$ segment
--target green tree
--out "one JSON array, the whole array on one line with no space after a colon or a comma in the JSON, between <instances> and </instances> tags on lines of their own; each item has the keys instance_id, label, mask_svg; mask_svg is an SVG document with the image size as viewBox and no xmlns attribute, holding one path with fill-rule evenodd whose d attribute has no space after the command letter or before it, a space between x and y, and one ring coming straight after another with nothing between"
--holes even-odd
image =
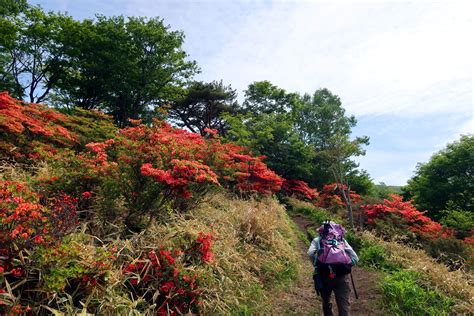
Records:
<instances>
[{"instance_id":1,"label":"green tree","mask_svg":"<svg viewBox=\"0 0 474 316\"><path fill-rule=\"evenodd\" d=\"M70 24L74 22L72 18L66 15L49 12L45 13L41 8L20 2L10 4L0 22L0 67L0 78L5 84L5 88L15 96L24 100L37 103L44 101L55 86L61 79L65 72L67 64L67 57L65 53L65 48L60 39L63 35L63 30L68 28Z\"/></svg>"},{"instance_id":2,"label":"green tree","mask_svg":"<svg viewBox=\"0 0 474 316\"><path fill-rule=\"evenodd\" d=\"M465 211L474 212L474 136L470 135L466 135L461 137L459 141L448 144L446 148L433 155L427 163L422 163L418 164L414 176L408 181L408 185L403 188L405 198L409 198L413 199L418 209L424 210L428 210L428 215L435 219L439 219L441 211L446 209L449 203L454 208Z\"/></svg>"},{"instance_id":3,"label":"green tree","mask_svg":"<svg viewBox=\"0 0 474 316\"><path fill-rule=\"evenodd\" d=\"M101 109L113 115L116 122L120 127L126 125L129 118L148 118L153 115L154 109L170 101L191 76L197 72L196 62L187 60L187 55L182 48L184 37L183 33L179 31L171 31L160 18L112 17L98 16L96 20L85 20L75 30L71 30L75 35L70 37L68 54L72 60L71 68L67 77L58 84L56 99L60 102L68 105L76 103L81 107L88 109Z\"/></svg>"},{"instance_id":4,"label":"green tree","mask_svg":"<svg viewBox=\"0 0 474 316\"><path fill-rule=\"evenodd\" d=\"M318 186L334 181L343 185L341 191L347 207L349 223L354 227L352 209L352 205L350 198L351 183L349 183L350 174L354 179L355 171L358 166L352 159L355 156L363 155L366 153L361 146L369 144L369 138L365 136L351 139L351 129L355 126L357 122L354 116L346 116L339 97L330 92L328 89L319 89L311 96L307 95L303 96L295 109L296 113L296 127L302 138L306 143L314 147L317 152L313 161L314 168L313 175Z\"/></svg>"},{"instance_id":5,"label":"green tree","mask_svg":"<svg viewBox=\"0 0 474 316\"><path fill-rule=\"evenodd\" d=\"M455 204L450 201L449 200L446 210L441 211L440 216L441 214L440 222L445 225L455 230L455 234L456 238L461 239L471 236L474 229L474 212L461 210L456 208Z\"/></svg>"},{"instance_id":6,"label":"green tree","mask_svg":"<svg viewBox=\"0 0 474 316\"><path fill-rule=\"evenodd\" d=\"M300 134L304 142L314 147L317 153L314 158L313 163L314 170L313 171L314 178L313 185L320 187L324 184L333 181L337 181L335 172L339 175L345 177L356 169L358 166L352 159L352 157L366 154L361 146L369 144L369 138L365 136L351 139L351 130L357 123L355 116L346 116L339 97L333 94L328 89L319 89L312 96L304 95L301 100L294 109L296 118L296 128Z\"/></svg>"},{"instance_id":7,"label":"green tree","mask_svg":"<svg viewBox=\"0 0 474 316\"><path fill-rule=\"evenodd\" d=\"M312 180L312 162L314 151L312 147L303 142L295 127L295 118L293 109L299 101L299 95L295 93L289 93L267 81L251 83L245 93L245 99L243 103L243 111L247 114L238 116L228 116L227 120L231 126L228 135L228 139L250 148L258 155L266 155L266 164L273 170L287 179L299 179L307 182Z\"/></svg>"},{"instance_id":8,"label":"green tree","mask_svg":"<svg viewBox=\"0 0 474 316\"><path fill-rule=\"evenodd\" d=\"M230 115L226 116L227 121L231 127L227 135L227 139L249 148L257 155L262 155L266 157L265 162L273 171L287 179L299 179L307 182L312 180L312 161L314 153L313 148L302 141L294 128L294 124L291 113L274 113L270 114L250 115L252 114L234 116Z\"/></svg>"},{"instance_id":9,"label":"green tree","mask_svg":"<svg viewBox=\"0 0 474 316\"><path fill-rule=\"evenodd\" d=\"M220 134L224 135L230 126L222 114L227 113L233 115L237 114L240 109L236 99L236 91L229 86L225 86L222 82L215 81L210 83L198 82L192 82L189 86L177 100L173 102L169 110L169 119L179 127L184 127L195 133L205 134L204 129L208 128L218 130Z\"/></svg>"},{"instance_id":10,"label":"green tree","mask_svg":"<svg viewBox=\"0 0 474 316\"><path fill-rule=\"evenodd\" d=\"M25 9L28 5L26 0L0 0L0 17L4 18L4 17L18 14Z\"/></svg>"},{"instance_id":11,"label":"green tree","mask_svg":"<svg viewBox=\"0 0 474 316\"><path fill-rule=\"evenodd\" d=\"M285 113L290 112L298 97L298 95L294 93L288 93L284 90L272 84L268 81L262 81L251 83L245 92L245 99L243 106L246 110L254 115L277 113Z\"/></svg>"},{"instance_id":12,"label":"green tree","mask_svg":"<svg viewBox=\"0 0 474 316\"><path fill-rule=\"evenodd\" d=\"M0 91L9 91L9 93L15 97L19 97L17 93L14 93L18 90L13 76L10 70L11 66L11 57L6 47L7 46L11 45L15 37L15 29L10 20L12 17L16 17L21 12L27 8L27 3L23 0L20 1L16 0L0 0L0 32L1 36L0 45Z\"/></svg>"},{"instance_id":13,"label":"green tree","mask_svg":"<svg viewBox=\"0 0 474 316\"><path fill-rule=\"evenodd\" d=\"M375 189L375 185L372 179L366 170L352 169L347 176L347 180L351 186L351 190L355 191L361 195L369 195L373 193Z\"/></svg>"}]
</instances>

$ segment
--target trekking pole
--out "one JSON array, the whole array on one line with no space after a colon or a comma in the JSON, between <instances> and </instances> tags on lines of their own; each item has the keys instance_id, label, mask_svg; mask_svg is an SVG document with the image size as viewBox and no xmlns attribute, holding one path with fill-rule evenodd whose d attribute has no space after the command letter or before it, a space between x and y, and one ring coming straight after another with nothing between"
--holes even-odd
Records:
<instances>
[{"instance_id":1,"label":"trekking pole","mask_svg":"<svg viewBox=\"0 0 474 316\"><path fill-rule=\"evenodd\" d=\"M356 299L359 299L356 288L355 289L354 279L353 281L352 271L350 274L353 287L354 291L354 292Z\"/></svg>"}]
</instances>

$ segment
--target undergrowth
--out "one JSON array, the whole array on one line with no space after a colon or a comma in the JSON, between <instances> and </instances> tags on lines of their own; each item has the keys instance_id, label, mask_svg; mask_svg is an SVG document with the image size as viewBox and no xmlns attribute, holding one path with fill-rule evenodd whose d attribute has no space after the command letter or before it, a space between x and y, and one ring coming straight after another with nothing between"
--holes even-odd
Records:
<instances>
[{"instance_id":1,"label":"undergrowth","mask_svg":"<svg viewBox=\"0 0 474 316\"><path fill-rule=\"evenodd\" d=\"M176 214L167 226L156 227L149 233L157 240L164 238L171 239L176 236L203 229L210 228L214 231L215 241L213 246L214 258L211 264L206 267L205 288L205 299L202 308L202 314L233 314L246 315L271 312L271 306L268 306L269 297L284 289L295 280L301 269L295 248L297 236L282 205L273 199L267 198L260 201L254 200L245 201L229 197L222 194L218 194L213 196L199 207L185 216Z\"/></svg>"},{"instance_id":2,"label":"undergrowth","mask_svg":"<svg viewBox=\"0 0 474 316\"><path fill-rule=\"evenodd\" d=\"M383 281L382 288L384 296L384 301L386 309L393 315L448 315L454 304L453 300L443 295L437 291L429 289L423 285L421 274L416 272L404 270L400 270L387 275Z\"/></svg>"}]
</instances>

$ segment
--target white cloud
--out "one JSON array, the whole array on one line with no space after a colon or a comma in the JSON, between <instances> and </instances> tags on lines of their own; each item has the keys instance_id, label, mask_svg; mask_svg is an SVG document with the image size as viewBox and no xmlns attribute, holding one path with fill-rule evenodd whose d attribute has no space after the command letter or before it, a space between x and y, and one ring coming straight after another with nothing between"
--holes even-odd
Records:
<instances>
[{"instance_id":1,"label":"white cloud","mask_svg":"<svg viewBox=\"0 0 474 316\"><path fill-rule=\"evenodd\" d=\"M469 15L472 6L471 2L427 3L362 2L354 6L353 2L346 3L310 2L287 3L275 2L268 11L257 11L242 24L227 42L209 61L209 66L205 65L203 78L222 78L242 90L252 81L267 79L286 89L303 92L311 92L324 85L341 96L348 111L357 115L394 113L403 116L450 112L467 113L472 107L472 64L473 47L472 19Z\"/></svg>"}]
</instances>

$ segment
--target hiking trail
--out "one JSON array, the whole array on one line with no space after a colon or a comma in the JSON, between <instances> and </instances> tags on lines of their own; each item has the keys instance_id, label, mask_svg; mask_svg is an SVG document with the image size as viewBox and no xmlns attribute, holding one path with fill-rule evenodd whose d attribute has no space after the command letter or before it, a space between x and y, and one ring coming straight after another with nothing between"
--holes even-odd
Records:
<instances>
[{"instance_id":1,"label":"hiking trail","mask_svg":"<svg viewBox=\"0 0 474 316\"><path fill-rule=\"evenodd\" d=\"M275 315L322 315L321 300L316 294L314 289L312 275L313 268L311 263L307 256L307 250L308 246L302 241L298 239L298 246L303 264L303 270L295 284L286 291L274 298L274 307ZM384 315L379 305L382 294L378 284L380 280L380 274L376 272L366 270L357 266L355 266L352 273L359 297L357 301L355 297L351 286L351 315ZM314 223L311 220L301 215L290 216L300 230L306 234L306 226ZM334 315L337 315L337 307L335 303L333 294L332 298Z\"/></svg>"}]
</instances>

